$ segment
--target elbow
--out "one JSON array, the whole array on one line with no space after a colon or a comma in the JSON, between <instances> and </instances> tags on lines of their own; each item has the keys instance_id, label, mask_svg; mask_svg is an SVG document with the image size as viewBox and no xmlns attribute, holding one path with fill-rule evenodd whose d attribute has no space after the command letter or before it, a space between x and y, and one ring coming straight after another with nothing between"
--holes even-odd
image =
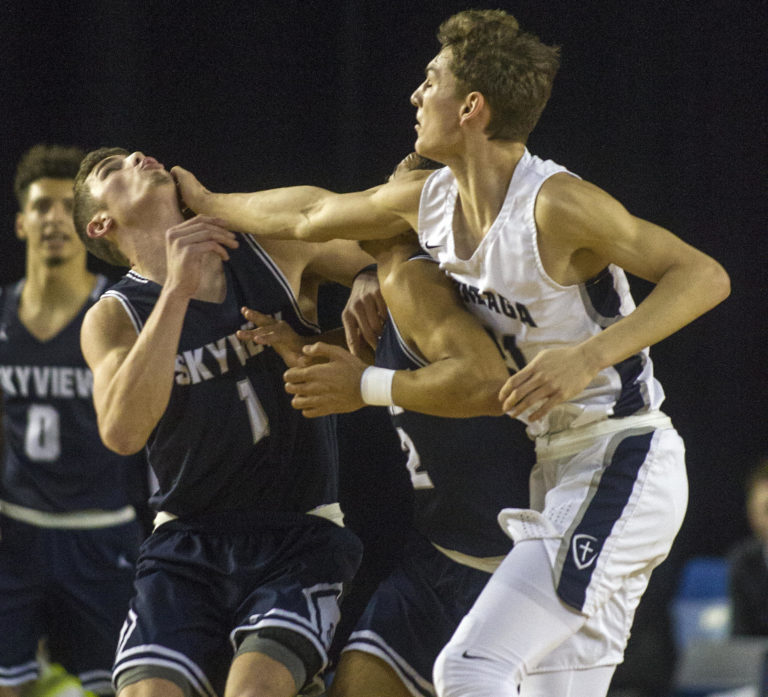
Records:
<instances>
[{"instance_id":1,"label":"elbow","mask_svg":"<svg viewBox=\"0 0 768 697\"><path fill-rule=\"evenodd\" d=\"M126 427L115 426L105 427L100 426L99 431L102 441L107 448L119 455L127 456L139 453L146 443L146 438L139 437L138 434L132 434Z\"/></svg>"},{"instance_id":2,"label":"elbow","mask_svg":"<svg viewBox=\"0 0 768 697\"><path fill-rule=\"evenodd\" d=\"M723 267L714 259L710 259L706 273L703 279L703 284L706 288L711 302L711 307L714 307L728 298L731 292L731 284L729 275Z\"/></svg>"},{"instance_id":3,"label":"elbow","mask_svg":"<svg viewBox=\"0 0 768 697\"><path fill-rule=\"evenodd\" d=\"M717 278L717 285L720 295L718 302L721 302L727 298L728 298L731 292L731 282L728 274L723 267L717 264L718 268Z\"/></svg>"}]
</instances>

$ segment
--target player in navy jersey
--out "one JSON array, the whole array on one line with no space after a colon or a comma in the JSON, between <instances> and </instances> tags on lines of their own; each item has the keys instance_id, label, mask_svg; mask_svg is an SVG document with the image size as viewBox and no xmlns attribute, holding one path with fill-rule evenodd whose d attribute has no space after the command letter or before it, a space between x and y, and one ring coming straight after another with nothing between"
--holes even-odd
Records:
<instances>
[{"instance_id":1,"label":"player in navy jersey","mask_svg":"<svg viewBox=\"0 0 768 697\"><path fill-rule=\"evenodd\" d=\"M512 544L496 522L497 513L506 506L528 506L528 477L533 461L533 450L521 424L504 417L471 416L499 407L495 394L508 375L500 351L479 324L463 308L453 285L411 235L362 244L378 261L378 274L390 314L376 347L375 365L404 372L399 378L423 377L423 368L439 375L431 390L450 390L455 397L443 399L443 413L471 418L438 417L390 406L392 424L400 437L414 491L415 517L398 563L378 587L346 643L329 693L333 697L364 697L368 695L410 696L433 695L432 669L435 658ZM293 368L286 372L287 390L299 392L293 404L310 416L331 412L345 413L363 406L359 385L367 364L339 347L318 344L306 349L323 360L311 368ZM285 324L252 311L246 314L259 328L245 333L261 343L283 342L282 353L291 366L299 365L301 354L284 349L300 343ZM414 153L403 160L393 177L417 167L435 167ZM422 385L417 382L405 389L398 384L400 403L409 404L408 397L422 398ZM301 393L321 387L324 396L321 403ZM429 297L429 303L413 304L413 297Z\"/></svg>"},{"instance_id":2,"label":"player in navy jersey","mask_svg":"<svg viewBox=\"0 0 768 697\"><path fill-rule=\"evenodd\" d=\"M427 66L425 79L410 98L416 109L416 151L447 166L429 175L417 173L363 192L336 194L312 187L296 187L244 194L211 194L183 169L175 172L185 199L194 211L222 217L234 229L278 237L372 239L416 228L422 246L459 284L465 304L495 336L514 371L498 395L506 413L525 422L530 436L536 439L537 464L531 475L531 510L508 509L499 520L516 543L436 662L435 683L439 697L477 697L489 695L604 695L623 652L636 607L654 569L668 553L688 504L683 443L660 408L664 393L655 377L647 349L721 302L730 292L729 276L717 262L659 226L632 215L613 197L553 162L540 160L528 151L525 144L547 102L559 64L559 51L521 29L515 18L502 11L472 10L451 17L439 27L440 52ZM366 372L362 388L376 398L398 404L398 381L384 372ZM625 271L656 285L635 310Z\"/></svg>"},{"instance_id":3,"label":"player in navy jersey","mask_svg":"<svg viewBox=\"0 0 768 697\"><path fill-rule=\"evenodd\" d=\"M0 288L0 393L2 397L2 463L0 467L0 696L17 695L41 673L36 656L39 641L45 637L50 657L80 679L85 688L98 694L113 694L110 677L119 630L127 610L140 535L134 504L146 499L146 462L142 456L121 457L105 448L99 437L92 400L92 376L80 351L80 327L86 312L107 286L107 279L86 270L86 248L75 233L72 216L74 179L83 153L78 148L39 144L24 154L17 168L14 186L19 205L15 233L26 244L26 274L19 282Z\"/></svg>"},{"instance_id":4,"label":"player in navy jersey","mask_svg":"<svg viewBox=\"0 0 768 697\"><path fill-rule=\"evenodd\" d=\"M500 509L509 506L528 506L528 479L534 452L521 424L502 416L473 416L493 409L498 389L508 375L500 351L479 324L464 310L454 287L429 256L420 250L413 234L365 245L377 260L379 277L389 312L375 355L375 365L396 371L397 380L416 379L410 385L398 384L400 403L421 400L424 371L435 373L430 388L445 394L440 417L390 406L391 420L400 437L415 494L415 517L401 559L379 586L346 643L330 691L331 697L362 697L380 695L415 697L434 695L431 672L436 657L512 545L495 520ZM323 359L312 367L294 367L286 372L287 390L298 393L293 404L312 416L331 411L342 413L364 406L359 385L367 364L338 347L320 343L307 348L309 355ZM251 313L254 323L267 325L247 333L262 342L273 342L280 334L270 319ZM322 401L303 395L322 388ZM430 297L430 303L414 304L413 297ZM299 359L295 355L287 360L295 366Z\"/></svg>"},{"instance_id":5,"label":"player in navy jersey","mask_svg":"<svg viewBox=\"0 0 768 697\"><path fill-rule=\"evenodd\" d=\"M82 331L83 351L94 373L94 398L103 440L116 452L131 453L145 446L160 487L152 502L157 511L155 530L142 547L132 602L118 645L113 677L121 697L136 695L255 695L287 697L310 689L327 661L327 653L339 616L338 599L360 560L360 541L343 527L336 492L337 453L332 420L305 420L292 408L282 383L283 362L272 349L242 341L238 333L249 326L240 313L245 304L287 322L298 335L317 335L317 286L324 278L347 283L371 260L352 243L259 242L227 231L218 220L200 215L184 220L172 177L154 158L116 148L96 150L85 157L75 183L75 221L90 250L107 260L126 261L131 270L88 313Z\"/></svg>"}]
</instances>

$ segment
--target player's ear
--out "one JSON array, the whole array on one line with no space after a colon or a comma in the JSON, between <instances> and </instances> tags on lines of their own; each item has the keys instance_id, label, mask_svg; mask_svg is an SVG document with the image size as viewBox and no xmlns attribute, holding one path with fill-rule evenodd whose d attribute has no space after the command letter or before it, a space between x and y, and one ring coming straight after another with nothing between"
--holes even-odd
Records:
<instances>
[{"instance_id":1,"label":"player's ear","mask_svg":"<svg viewBox=\"0 0 768 697\"><path fill-rule=\"evenodd\" d=\"M27 236L24 227L24 214L21 212L17 212L15 220L15 231L16 237L20 240L26 240Z\"/></svg>"},{"instance_id":2,"label":"player's ear","mask_svg":"<svg viewBox=\"0 0 768 697\"><path fill-rule=\"evenodd\" d=\"M108 215L106 211L100 211L94 215L85 228L88 237L93 239L101 237L111 230L114 225L114 219Z\"/></svg>"},{"instance_id":3,"label":"player's ear","mask_svg":"<svg viewBox=\"0 0 768 697\"><path fill-rule=\"evenodd\" d=\"M484 96L480 92L474 91L467 94L461 105L460 118L460 124L463 125L477 119L483 113L486 103Z\"/></svg>"}]
</instances>

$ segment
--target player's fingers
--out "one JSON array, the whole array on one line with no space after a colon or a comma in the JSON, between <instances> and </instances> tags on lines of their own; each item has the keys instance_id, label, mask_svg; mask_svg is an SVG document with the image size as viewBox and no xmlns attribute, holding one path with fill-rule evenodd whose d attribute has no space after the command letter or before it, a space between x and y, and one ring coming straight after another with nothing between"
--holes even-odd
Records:
<instances>
[{"instance_id":1,"label":"player's fingers","mask_svg":"<svg viewBox=\"0 0 768 697\"><path fill-rule=\"evenodd\" d=\"M254 309L246 307L242 307L241 312L244 317L255 324L259 327L271 326L277 323L276 319L270 315L264 314Z\"/></svg>"},{"instance_id":2,"label":"player's fingers","mask_svg":"<svg viewBox=\"0 0 768 697\"><path fill-rule=\"evenodd\" d=\"M547 402L550 399L556 398L552 391L543 386L539 386L522 394L512 393L508 399L503 403L502 407L506 413L513 417L517 417L532 408L536 409Z\"/></svg>"},{"instance_id":3,"label":"player's fingers","mask_svg":"<svg viewBox=\"0 0 768 697\"><path fill-rule=\"evenodd\" d=\"M275 332L266 328L255 328L257 329L245 330L238 330L236 333L237 338L241 341L248 341L263 345L271 345L278 338Z\"/></svg>"},{"instance_id":4,"label":"player's fingers","mask_svg":"<svg viewBox=\"0 0 768 697\"><path fill-rule=\"evenodd\" d=\"M346 354L345 350L338 346L331 345L324 342L316 342L316 343L305 345L303 348L303 353L314 358L324 358L329 360L334 357Z\"/></svg>"},{"instance_id":5,"label":"player's fingers","mask_svg":"<svg viewBox=\"0 0 768 697\"><path fill-rule=\"evenodd\" d=\"M533 405L534 410L529 417L531 421L538 421L544 417L556 406L563 401L558 397L554 396L545 401L539 406L536 404Z\"/></svg>"},{"instance_id":6,"label":"player's fingers","mask_svg":"<svg viewBox=\"0 0 768 697\"><path fill-rule=\"evenodd\" d=\"M304 397L321 395L327 392L327 391L324 385L315 381L305 381L300 383L292 382L285 382L285 391L291 394L305 396Z\"/></svg>"}]
</instances>

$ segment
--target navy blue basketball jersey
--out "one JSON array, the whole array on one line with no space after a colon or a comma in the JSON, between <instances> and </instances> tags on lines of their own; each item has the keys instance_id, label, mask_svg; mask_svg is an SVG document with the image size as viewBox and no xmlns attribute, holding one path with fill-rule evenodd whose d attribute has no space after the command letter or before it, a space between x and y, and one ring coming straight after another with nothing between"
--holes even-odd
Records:
<instances>
[{"instance_id":1,"label":"navy blue basketball jersey","mask_svg":"<svg viewBox=\"0 0 768 697\"><path fill-rule=\"evenodd\" d=\"M511 543L497 522L497 513L504 507L528 507L529 474L534 462L534 449L521 422L506 417L442 418L390 407L392 421L408 454L408 465L415 494L415 526L434 543L442 547L477 557L502 556L510 550ZM406 345L390 315L386 323L376 349L376 365L391 369L417 369L427 364L426 360Z\"/></svg>"},{"instance_id":2,"label":"navy blue basketball jersey","mask_svg":"<svg viewBox=\"0 0 768 697\"><path fill-rule=\"evenodd\" d=\"M337 502L337 453L333 419L306 419L291 407L282 377L286 365L272 348L239 342L236 331L251 326L241 315L243 305L285 320L300 335L316 334L320 328L303 317L289 283L274 261L250 236L239 236L240 248L229 251L230 260L222 265L226 278L226 297L221 304L192 299L185 317L176 358L174 382L169 404L147 443L147 456L160 485L152 506L178 516L234 510L304 513L320 505ZM103 295L120 300L138 332L142 330L159 297L161 286L131 271Z\"/></svg>"},{"instance_id":3,"label":"navy blue basketball jersey","mask_svg":"<svg viewBox=\"0 0 768 697\"><path fill-rule=\"evenodd\" d=\"M0 500L45 512L67 512L94 509L116 510L136 501L136 496L146 488L146 464L142 456L121 457L107 449L100 440L92 398L92 376L80 351L80 328L86 311L98 298L108 283L105 277L99 276L89 299L66 327L50 340L42 341L31 334L17 316L23 281L4 287L0 292L0 389L3 407L3 461L0 482Z\"/></svg>"}]
</instances>

